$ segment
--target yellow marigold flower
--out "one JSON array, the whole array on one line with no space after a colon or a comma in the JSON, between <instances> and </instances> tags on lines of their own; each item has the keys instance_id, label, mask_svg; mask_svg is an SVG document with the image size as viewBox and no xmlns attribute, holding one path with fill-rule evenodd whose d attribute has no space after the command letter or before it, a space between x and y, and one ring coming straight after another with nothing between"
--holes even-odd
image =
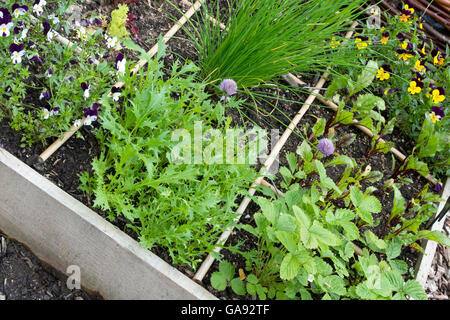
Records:
<instances>
[{"instance_id":1,"label":"yellow marigold flower","mask_svg":"<svg viewBox=\"0 0 450 320\"><path fill-rule=\"evenodd\" d=\"M408 92L409 92L413 95L421 92L422 88L419 86L417 86L417 82L415 81L411 81L410 83L410 87L408 88Z\"/></svg>"}]
</instances>

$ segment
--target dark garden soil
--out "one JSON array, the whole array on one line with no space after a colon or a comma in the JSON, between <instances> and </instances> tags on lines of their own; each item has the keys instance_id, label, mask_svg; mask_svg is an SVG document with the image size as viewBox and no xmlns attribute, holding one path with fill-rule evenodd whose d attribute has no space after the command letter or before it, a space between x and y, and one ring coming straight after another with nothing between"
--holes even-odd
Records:
<instances>
[{"instance_id":1,"label":"dark garden soil","mask_svg":"<svg viewBox=\"0 0 450 320\"><path fill-rule=\"evenodd\" d=\"M31 147L20 148L20 135L9 127L7 121L3 120L0 124L0 146L31 166L68 193L91 208L93 201L89 196L77 189L80 183L79 176L85 171L91 172L91 162L101 151L91 128L84 127L79 130L81 136L71 138L43 164L36 163L36 157L46 149L44 145L37 143ZM90 298L84 293L67 292L64 281L36 269L39 264L34 257L18 244L10 242L7 249L7 254L0 259L0 295L7 295L7 299L44 299L46 294L49 299ZM290 121L300 109L308 94L301 92L294 93L284 89L270 91L280 98L277 103L274 99L273 104L258 102L258 108L244 106L240 111L228 108L227 113L233 120L232 124L236 126L252 127L256 124L266 130L278 129L281 136ZM134 21L138 29L138 37L133 40L148 51L156 42L159 35L167 32L173 24L168 14L179 18L180 14L164 1L141 1L129 4L130 12L138 16ZM347 147L335 150L340 154L344 154L355 159L360 166L371 165L372 169L383 172L384 178L373 185L379 189L392 173L393 161L391 154L377 154L368 159L363 156L371 139L354 127L346 127L336 131L336 137L340 137L348 133L356 133L358 138L354 143ZM295 151L303 139L303 128L313 126L317 117L329 118L333 113L316 101L310 108L288 140L279 156L280 166L287 166L286 154ZM166 67L170 66L177 57L183 57L195 61L196 57L195 49L185 41L177 38L188 38L181 29L174 38L169 41L169 50L164 59ZM88 0L82 9L83 14L90 12L110 17L110 12L114 9L112 1ZM413 184L402 186L401 190L405 199L412 199L428 182L420 175L412 175ZM244 242L243 250L256 249L256 242L253 236L243 230L239 231L235 230L229 240L229 244ZM378 197L383 205L383 210L376 218L380 218L380 225L372 230L379 235L392 207L392 194L383 194ZM218 292L209 285L209 278L212 272L219 269L216 261L201 285L221 299L243 299L228 289L223 292ZM409 139L395 131L385 140L394 142L397 149L406 155L413 148ZM239 256L224 248L222 255L237 268L245 268L245 261ZM419 254L416 250L407 248L403 251L401 257L410 267L414 267ZM241 219L242 223L254 223L253 214L259 210L257 204L251 203ZM137 240L136 234L126 226L127 222L124 218L118 217L112 223L132 237ZM313 88L319 79L320 73L303 74L301 79ZM151 250L167 262L171 263L170 257L163 248L156 247ZM16 287L8 292L2 288L3 279L15 279ZM193 277L195 271L187 266L174 266L189 277ZM338 167L326 169L329 176L336 179L343 169ZM172 1L184 11L188 8L183 0ZM97 209L92 209L105 218L107 214ZM278 174L274 184L279 188L280 178ZM38 283L49 283L49 287L42 288ZM255 298L247 295L247 299Z\"/></svg>"},{"instance_id":2,"label":"dark garden soil","mask_svg":"<svg viewBox=\"0 0 450 320\"><path fill-rule=\"evenodd\" d=\"M101 299L101 297L95 296L91 296L82 290L75 289L69 290L66 284L66 278L59 274L52 268L45 265L25 247L19 243L8 238L4 235L0 233L0 300L92 300Z\"/></svg>"}]
</instances>

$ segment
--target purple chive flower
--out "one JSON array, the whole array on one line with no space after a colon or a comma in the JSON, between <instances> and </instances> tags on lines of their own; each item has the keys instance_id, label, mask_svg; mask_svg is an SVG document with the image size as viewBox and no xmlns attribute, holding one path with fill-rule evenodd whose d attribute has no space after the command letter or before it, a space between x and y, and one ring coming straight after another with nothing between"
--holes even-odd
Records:
<instances>
[{"instance_id":1,"label":"purple chive flower","mask_svg":"<svg viewBox=\"0 0 450 320\"><path fill-rule=\"evenodd\" d=\"M436 106L432 107L431 111L435 113L434 114L437 116L440 116L441 119L445 116L444 109L443 105L439 106Z\"/></svg>"},{"instance_id":2,"label":"purple chive flower","mask_svg":"<svg viewBox=\"0 0 450 320\"><path fill-rule=\"evenodd\" d=\"M318 147L318 151L319 151L326 157L334 153L335 149L333 142L329 139L325 138L323 138L319 140Z\"/></svg>"},{"instance_id":3,"label":"purple chive flower","mask_svg":"<svg viewBox=\"0 0 450 320\"><path fill-rule=\"evenodd\" d=\"M224 79L220 85L219 89L222 91L223 91L229 96L233 95L237 93L237 83L232 79Z\"/></svg>"},{"instance_id":4,"label":"purple chive flower","mask_svg":"<svg viewBox=\"0 0 450 320\"><path fill-rule=\"evenodd\" d=\"M439 183L437 183L433 189L435 192L441 192L439 191L443 190L443 186Z\"/></svg>"}]
</instances>

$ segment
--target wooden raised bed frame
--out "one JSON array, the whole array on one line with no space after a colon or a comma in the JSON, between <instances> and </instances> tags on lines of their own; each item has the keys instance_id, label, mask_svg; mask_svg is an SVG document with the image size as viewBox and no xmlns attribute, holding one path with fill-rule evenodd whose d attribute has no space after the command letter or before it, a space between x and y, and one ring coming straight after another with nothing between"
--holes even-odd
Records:
<instances>
[{"instance_id":1,"label":"wooden raised bed frame","mask_svg":"<svg viewBox=\"0 0 450 320\"><path fill-rule=\"evenodd\" d=\"M137 242L93 211L0 147L0 230L10 237L24 244L42 261L64 274L70 265L80 266L82 287L92 293L97 293L106 299L216 299L216 297L148 250L142 248Z\"/></svg>"},{"instance_id":2,"label":"wooden raised bed frame","mask_svg":"<svg viewBox=\"0 0 450 320\"><path fill-rule=\"evenodd\" d=\"M60 272L66 275L67 268L72 265L79 266L81 271L81 284L86 291L99 294L106 299L217 299L214 295L149 251L144 249L133 239L2 148L0 148L0 230L10 237L24 244L40 259ZM324 103L329 104L314 89L294 120L285 132L277 150L273 150L265 166L269 168L275 157L279 153L290 134L316 97ZM416 266L416 279L424 286L427 273L436 248L435 243L428 242ZM192 7L164 37L166 43L205 0L199 0ZM63 139L59 139L40 156L43 162L68 139L77 129L68 131ZM201 281L214 261L210 254L193 278L197 281ZM442 197L447 200L450 192L450 183L448 178ZM226 230L217 243L222 243L227 239L231 230ZM240 207L242 215L250 200L246 197ZM248 192L254 191L255 185L265 183L261 176L252 186ZM294 85L302 85L301 81L289 74ZM322 87L327 77L325 73L317 85ZM432 230L441 230L443 223L436 223ZM134 69L136 71L146 63L140 60ZM156 54L157 44L149 51L150 55ZM438 212L442 209L445 202L441 202ZM436 183L432 177L427 177L431 182ZM124 85L120 83L115 86Z\"/></svg>"}]
</instances>

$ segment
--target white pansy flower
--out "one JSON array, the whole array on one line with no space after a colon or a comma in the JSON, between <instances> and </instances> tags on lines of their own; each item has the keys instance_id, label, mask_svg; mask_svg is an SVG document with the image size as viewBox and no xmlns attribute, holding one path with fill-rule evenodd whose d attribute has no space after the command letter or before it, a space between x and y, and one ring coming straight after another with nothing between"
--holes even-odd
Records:
<instances>
[{"instance_id":1,"label":"white pansy flower","mask_svg":"<svg viewBox=\"0 0 450 320\"><path fill-rule=\"evenodd\" d=\"M73 125L77 128L79 128L82 124L82 123L81 119L76 119L78 120L75 120Z\"/></svg>"},{"instance_id":2,"label":"white pansy flower","mask_svg":"<svg viewBox=\"0 0 450 320\"><path fill-rule=\"evenodd\" d=\"M48 109L44 108L43 111L43 117L44 119L48 119L50 115L50 113Z\"/></svg>"}]
</instances>

